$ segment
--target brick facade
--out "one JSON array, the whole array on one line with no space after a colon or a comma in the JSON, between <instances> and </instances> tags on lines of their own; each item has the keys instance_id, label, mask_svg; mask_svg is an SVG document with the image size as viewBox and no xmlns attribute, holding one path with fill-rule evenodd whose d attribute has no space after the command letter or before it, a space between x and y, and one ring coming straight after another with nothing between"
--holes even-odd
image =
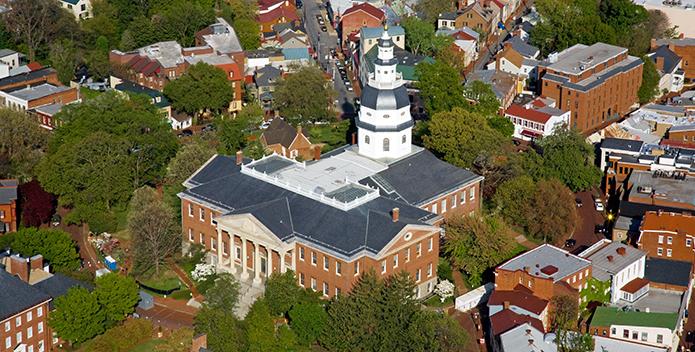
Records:
<instances>
[{"instance_id":1,"label":"brick facade","mask_svg":"<svg viewBox=\"0 0 695 352\"><path fill-rule=\"evenodd\" d=\"M421 208L443 216L445 219L455 214L462 216L468 215L477 210L480 209L481 201L481 183L479 181L464 187L442 197L425 205L421 206Z\"/></svg>"},{"instance_id":2,"label":"brick facade","mask_svg":"<svg viewBox=\"0 0 695 352\"><path fill-rule=\"evenodd\" d=\"M52 349L51 334L47 325L47 317L49 310L49 300L0 321L0 351L10 351L20 344L26 344L28 349L30 345L35 352L44 351L48 351ZM6 349L8 341L11 347Z\"/></svg>"},{"instance_id":3,"label":"brick facade","mask_svg":"<svg viewBox=\"0 0 695 352\"><path fill-rule=\"evenodd\" d=\"M354 31L364 27L381 27L385 19L383 12L372 5L365 3L358 5L353 2L353 7L345 11L341 18L339 26L340 26L341 39L344 44L348 36Z\"/></svg>"},{"instance_id":4,"label":"brick facade","mask_svg":"<svg viewBox=\"0 0 695 352\"><path fill-rule=\"evenodd\" d=\"M695 219L691 215L657 212L647 212L644 217L641 228L641 233L637 243L638 248L649 252L646 256L682 261L695 262Z\"/></svg>"},{"instance_id":5,"label":"brick facade","mask_svg":"<svg viewBox=\"0 0 695 352\"><path fill-rule=\"evenodd\" d=\"M685 72L684 77L694 79L695 77L695 40L691 38L682 38L680 39L668 39L656 40L652 39L651 44L651 51L662 45L668 45L669 49L683 59L681 67Z\"/></svg>"}]
</instances>

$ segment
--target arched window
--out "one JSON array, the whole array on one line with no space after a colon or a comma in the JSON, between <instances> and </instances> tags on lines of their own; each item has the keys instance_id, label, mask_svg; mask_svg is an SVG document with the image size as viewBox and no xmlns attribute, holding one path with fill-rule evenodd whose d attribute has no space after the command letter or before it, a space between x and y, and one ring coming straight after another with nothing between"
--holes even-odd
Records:
<instances>
[{"instance_id":1,"label":"arched window","mask_svg":"<svg viewBox=\"0 0 695 352\"><path fill-rule=\"evenodd\" d=\"M402 138L402 143L405 144L406 142L406 135L403 135Z\"/></svg>"},{"instance_id":2,"label":"arched window","mask_svg":"<svg viewBox=\"0 0 695 352\"><path fill-rule=\"evenodd\" d=\"M365 142L366 144L370 144L370 139L368 135L366 136L365 137Z\"/></svg>"},{"instance_id":3,"label":"arched window","mask_svg":"<svg viewBox=\"0 0 695 352\"><path fill-rule=\"evenodd\" d=\"M389 151L389 140L388 138L384 138L383 141L383 151Z\"/></svg>"}]
</instances>

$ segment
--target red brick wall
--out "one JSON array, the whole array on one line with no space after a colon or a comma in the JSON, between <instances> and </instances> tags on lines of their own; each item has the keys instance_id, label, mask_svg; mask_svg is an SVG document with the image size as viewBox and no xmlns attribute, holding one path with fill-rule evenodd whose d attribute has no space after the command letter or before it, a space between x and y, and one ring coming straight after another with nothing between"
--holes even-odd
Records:
<instances>
[{"instance_id":1,"label":"red brick wall","mask_svg":"<svg viewBox=\"0 0 695 352\"><path fill-rule=\"evenodd\" d=\"M670 132L669 130L668 136L668 140L678 141L677 142L691 145L695 145L695 131L680 131ZM695 66L695 61L694 64Z\"/></svg>"},{"instance_id":2,"label":"red brick wall","mask_svg":"<svg viewBox=\"0 0 695 352\"><path fill-rule=\"evenodd\" d=\"M39 341L43 340L44 346L44 351L49 351L52 346L52 333L49 333L49 329L47 325L48 305L48 300L47 302L31 308L0 322L0 345L3 351L12 349L5 349L5 344L6 338L11 337L12 348L17 346L17 334L21 332L21 343L34 347L34 351L39 351L38 347ZM5 332L6 323L10 322L10 330ZM32 331L32 337L28 338L28 330L30 327ZM16 317L21 318L21 324L17 326ZM40 322L43 327L43 332L38 332ZM32 317L31 321L28 321L27 313L31 313ZM40 306L42 315L38 315Z\"/></svg>"},{"instance_id":3,"label":"red brick wall","mask_svg":"<svg viewBox=\"0 0 695 352\"><path fill-rule=\"evenodd\" d=\"M0 223L4 223L9 223L10 232L13 232L17 230L17 223L16 202L14 199L11 204L0 204L0 211L4 211L5 217L6 218L0 219ZM0 232L4 232L4 224L0 227Z\"/></svg>"},{"instance_id":4,"label":"red brick wall","mask_svg":"<svg viewBox=\"0 0 695 352\"><path fill-rule=\"evenodd\" d=\"M40 106L50 104L61 103L66 104L74 101L78 99L78 93L77 88L58 93L34 100L28 102L28 107L29 109Z\"/></svg>"},{"instance_id":5,"label":"red brick wall","mask_svg":"<svg viewBox=\"0 0 695 352\"><path fill-rule=\"evenodd\" d=\"M33 85L37 83L44 82L51 83L55 85L62 85L57 78L57 74L55 73L46 76L24 81L11 84L3 85L5 86L0 86L0 89L7 89L16 87L29 85Z\"/></svg>"},{"instance_id":6,"label":"red brick wall","mask_svg":"<svg viewBox=\"0 0 695 352\"><path fill-rule=\"evenodd\" d=\"M649 252L646 257L652 257L676 260L682 261L695 262L695 253L693 249L695 245L695 241L692 235L688 235L685 231L680 230L675 233L643 231L638 244L638 248ZM662 248L662 254L658 255L658 248ZM687 246L686 239L690 239L690 246ZM668 256L669 248L672 252L672 256ZM662 243L659 243L659 236L662 236ZM667 243L669 238L671 238L671 244Z\"/></svg>"},{"instance_id":7,"label":"red brick wall","mask_svg":"<svg viewBox=\"0 0 695 352\"><path fill-rule=\"evenodd\" d=\"M681 67L685 72L684 76L692 79L695 78L695 46L683 46L673 45L673 52L678 56L682 57L682 62Z\"/></svg>"},{"instance_id":8,"label":"red brick wall","mask_svg":"<svg viewBox=\"0 0 695 352\"><path fill-rule=\"evenodd\" d=\"M523 270L512 271L497 269L495 272L495 284L497 290L513 290L516 286L520 284L529 289L538 297L549 300L554 296L555 284L552 279L546 279L533 276ZM592 274L590 267L572 274L562 280L567 283L573 288L577 290L584 286L585 282ZM529 270L540 270L537 268L532 268ZM588 275L585 274L588 269ZM581 273L581 279L579 276Z\"/></svg>"},{"instance_id":9,"label":"red brick wall","mask_svg":"<svg viewBox=\"0 0 695 352\"><path fill-rule=\"evenodd\" d=\"M437 200L423 206L420 208L439 214L446 218L454 214L459 215L467 215L474 211L478 210L480 208L481 196L481 182L476 182L475 184L467 186L461 189L444 196ZM474 190L475 198L471 200L470 198L471 190ZM446 200L446 209L442 209L442 201ZM465 203L462 203L462 192L465 192ZM453 200L454 194L456 197L456 204L453 208ZM436 212L432 210L435 203L437 206Z\"/></svg>"},{"instance_id":10,"label":"red brick wall","mask_svg":"<svg viewBox=\"0 0 695 352\"><path fill-rule=\"evenodd\" d=\"M378 27L382 25L384 19L383 16L378 19L367 13L363 11L359 10L348 14L342 17L341 20L340 25L342 29L341 34L341 39L344 43L347 37L347 36L355 30L365 27ZM314 19L309 19L316 21L315 17Z\"/></svg>"}]
</instances>

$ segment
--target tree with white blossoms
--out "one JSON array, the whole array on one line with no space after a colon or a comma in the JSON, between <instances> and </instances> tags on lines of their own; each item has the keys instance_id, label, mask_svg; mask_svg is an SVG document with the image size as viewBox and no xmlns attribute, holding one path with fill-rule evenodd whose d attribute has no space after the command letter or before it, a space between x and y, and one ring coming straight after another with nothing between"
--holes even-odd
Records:
<instances>
[{"instance_id":1,"label":"tree with white blossoms","mask_svg":"<svg viewBox=\"0 0 695 352\"><path fill-rule=\"evenodd\" d=\"M454 288L455 288L454 284L447 280L443 280L438 284L437 284L434 291L436 294L440 296L441 303L442 302L444 302L446 298L451 297L454 295Z\"/></svg>"},{"instance_id":2,"label":"tree with white blossoms","mask_svg":"<svg viewBox=\"0 0 695 352\"><path fill-rule=\"evenodd\" d=\"M195 268L191 273L192 278L196 281L200 281L205 280L206 277L211 275L215 273L215 265L211 264L196 264Z\"/></svg>"}]
</instances>

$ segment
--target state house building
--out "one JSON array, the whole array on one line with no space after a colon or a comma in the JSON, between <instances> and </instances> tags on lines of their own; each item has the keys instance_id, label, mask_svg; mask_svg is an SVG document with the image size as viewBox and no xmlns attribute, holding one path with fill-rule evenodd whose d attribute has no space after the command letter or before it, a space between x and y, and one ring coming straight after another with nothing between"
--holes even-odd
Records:
<instances>
[{"instance_id":1,"label":"state house building","mask_svg":"<svg viewBox=\"0 0 695 352\"><path fill-rule=\"evenodd\" d=\"M482 177L439 160L427 150L411 144L412 121L407 93L396 67L391 39L385 31L378 44L379 51L374 73L363 91L361 112L356 120L359 142L322 155L310 162L300 162L275 154L254 161L237 156L216 155L184 182L187 190L178 195L182 200L182 225L185 233L184 250L192 243L202 243L209 251L207 261L216 264L218 271L232 273L241 281L259 286L271 271L295 270L299 285L323 292L328 298L340 292L348 292L365 271L373 269L384 278L405 269L418 285L418 297L434 289L442 222L452 214L469 214L479 208Z\"/></svg>"}]
</instances>

